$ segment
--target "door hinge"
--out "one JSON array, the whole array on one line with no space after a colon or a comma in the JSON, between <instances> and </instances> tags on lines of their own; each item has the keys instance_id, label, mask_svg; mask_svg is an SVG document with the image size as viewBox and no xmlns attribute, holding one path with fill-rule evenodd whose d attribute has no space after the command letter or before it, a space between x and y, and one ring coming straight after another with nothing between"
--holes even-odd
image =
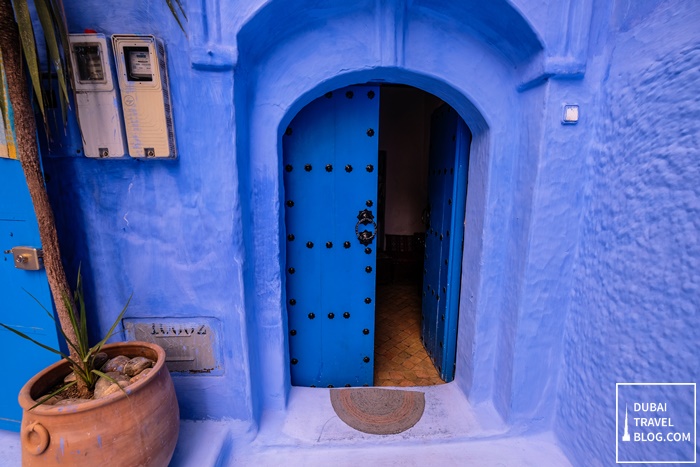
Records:
<instances>
[{"instance_id":1,"label":"door hinge","mask_svg":"<svg viewBox=\"0 0 700 467\"><path fill-rule=\"evenodd\" d=\"M43 260L43 250L38 248L26 247L13 247L12 249L3 251L6 254L13 254L14 265L17 269L28 270L39 270L44 267Z\"/></svg>"}]
</instances>

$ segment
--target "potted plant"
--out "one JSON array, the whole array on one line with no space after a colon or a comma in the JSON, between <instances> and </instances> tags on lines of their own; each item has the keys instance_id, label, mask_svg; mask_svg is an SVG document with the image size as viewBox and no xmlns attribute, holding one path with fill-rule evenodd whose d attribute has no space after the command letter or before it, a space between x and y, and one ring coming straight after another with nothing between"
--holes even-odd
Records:
<instances>
[{"instance_id":1,"label":"potted plant","mask_svg":"<svg viewBox=\"0 0 700 467\"><path fill-rule=\"evenodd\" d=\"M0 79L0 109L12 108L14 116L14 138L38 223L45 269L62 333L66 339L69 351L63 360L45 369L29 381L21 391L19 399L24 411L21 432L24 465L126 465L167 465L175 445L179 424L177 403L162 349L152 344L131 342L105 345L107 337L96 346L89 348L85 323L86 318L80 282L75 294L71 293L62 263L54 218L44 183L36 137L37 127L30 99L29 75L42 115L44 111L33 25L26 0L0 0L0 49L2 70L6 80ZM64 405L37 404L72 372L78 377L73 386L89 393L92 389L86 379L93 378L95 384L101 377L111 384L120 383L99 368L96 361L102 351L109 359L123 354L126 358L144 357L155 362L149 374L138 381L103 398L82 403L70 401ZM47 55L59 82L58 99L64 109L68 107L70 62L65 60L67 48L67 28L60 0L34 0L34 6L46 45ZM165 0L178 23L182 26L171 0ZM184 16L180 1L175 1ZM123 311L110 333L123 315Z\"/></svg>"},{"instance_id":2,"label":"potted plant","mask_svg":"<svg viewBox=\"0 0 700 467\"><path fill-rule=\"evenodd\" d=\"M139 342L123 342L105 345L102 350L110 358L122 355L129 357L142 357L155 360L155 364L148 375L132 385L100 399L66 405L40 405L33 408L41 394L48 390L70 373L70 363L63 360L45 369L29 381L20 392L19 401L24 411L21 428L22 466L55 466L91 467L103 465L167 467L171 458L177 441L179 426L179 411L172 381L165 363L165 354L162 348L154 344Z\"/></svg>"},{"instance_id":3,"label":"potted plant","mask_svg":"<svg viewBox=\"0 0 700 467\"><path fill-rule=\"evenodd\" d=\"M104 338L93 347L88 344L87 321L81 276L78 271L78 281L73 299L63 296L76 341L63 334L77 359L45 345L18 330L1 323L2 327L50 351L63 356L62 360L38 373L20 390L19 401L23 414L20 432L23 466L48 465L92 466L102 464L132 466L167 466L173 454L179 430L179 410L171 377L165 363L165 351L158 345L142 342L126 342L106 344L127 310L129 300ZM52 314L39 303L52 320ZM74 302L79 309L73 309Z\"/></svg>"}]
</instances>

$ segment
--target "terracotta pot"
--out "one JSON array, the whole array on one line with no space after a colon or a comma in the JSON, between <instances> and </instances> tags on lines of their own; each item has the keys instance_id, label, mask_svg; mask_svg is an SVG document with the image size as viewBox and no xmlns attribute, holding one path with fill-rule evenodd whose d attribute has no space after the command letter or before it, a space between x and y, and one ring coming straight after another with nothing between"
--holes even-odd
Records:
<instances>
[{"instance_id":1,"label":"terracotta pot","mask_svg":"<svg viewBox=\"0 0 700 467\"><path fill-rule=\"evenodd\" d=\"M179 430L179 410L171 377L165 363L165 352L158 345L142 342L123 342L104 346L103 350L111 357L122 354L130 357L143 356L156 361L154 368L146 377L127 387L126 392L118 391L101 399L79 404L55 407L42 405L29 410L46 391L61 381L71 371L68 363L63 360L45 369L30 380L20 391L19 402L24 411L21 428L22 466L129 466L167 466L175 448Z\"/></svg>"}]
</instances>

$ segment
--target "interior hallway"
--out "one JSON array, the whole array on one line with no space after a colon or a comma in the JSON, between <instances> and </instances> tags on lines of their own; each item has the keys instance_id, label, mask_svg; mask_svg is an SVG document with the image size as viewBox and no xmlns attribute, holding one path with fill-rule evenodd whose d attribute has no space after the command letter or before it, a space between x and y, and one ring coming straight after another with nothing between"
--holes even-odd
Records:
<instances>
[{"instance_id":1,"label":"interior hallway","mask_svg":"<svg viewBox=\"0 0 700 467\"><path fill-rule=\"evenodd\" d=\"M420 288L418 284L405 282L377 285L374 386L428 386L444 384L432 363L420 339L421 329L421 301Z\"/></svg>"}]
</instances>

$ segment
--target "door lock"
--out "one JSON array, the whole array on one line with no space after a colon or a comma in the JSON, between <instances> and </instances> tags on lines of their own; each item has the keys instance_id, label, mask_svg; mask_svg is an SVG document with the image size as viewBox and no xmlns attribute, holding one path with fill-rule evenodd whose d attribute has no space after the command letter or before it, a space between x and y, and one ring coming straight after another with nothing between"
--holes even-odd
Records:
<instances>
[{"instance_id":1,"label":"door lock","mask_svg":"<svg viewBox=\"0 0 700 467\"><path fill-rule=\"evenodd\" d=\"M13 257L15 268L25 270L39 270L43 268L43 250L37 248L27 247L16 247L4 251L5 254L13 254Z\"/></svg>"}]
</instances>

